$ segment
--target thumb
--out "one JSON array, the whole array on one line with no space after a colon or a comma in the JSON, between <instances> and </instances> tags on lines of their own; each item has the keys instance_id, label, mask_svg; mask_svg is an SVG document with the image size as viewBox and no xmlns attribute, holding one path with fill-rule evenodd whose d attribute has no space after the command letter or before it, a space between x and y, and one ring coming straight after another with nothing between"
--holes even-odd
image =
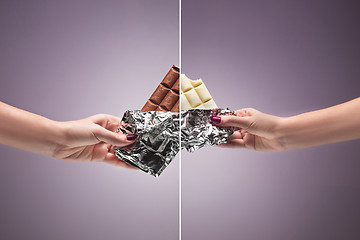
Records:
<instances>
[{"instance_id":1,"label":"thumb","mask_svg":"<svg viewBox=\"0 0 360 240\"><path fill-rule=\"evenodd\" d=\"M125 146L134 143L137 138L137 135L135 134L131 134L127 135L120 133L116 133L108 130L104 128L99 126L95 132L94 133L95 137L99 140L103 142L111 144L117 146Z\"/></svg>"},{"instance_id":2,"label":"thumb","mask_svg":"<svg viewBox=\"0 0 360 240\"><path fill-rule=\"evenodd\" d=\"M228 127L235 127L243 129L249 129L249 128L253 123L253 117L251 116L242 117L234 116L215 116L211 117L212 122L217 126Z\"/></svg>"}]
</instances>

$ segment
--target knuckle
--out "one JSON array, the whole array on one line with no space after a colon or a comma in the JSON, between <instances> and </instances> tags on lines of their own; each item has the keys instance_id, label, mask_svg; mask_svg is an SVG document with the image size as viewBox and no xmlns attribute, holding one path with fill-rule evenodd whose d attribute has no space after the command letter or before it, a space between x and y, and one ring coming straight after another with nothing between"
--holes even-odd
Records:
<instances>
[{"instance_id":1,"label":"knuckle","mask_svg":"<svg viewBox=\"0 0 360 240\"><path fill-rule=\"evenodd\" d=\"M102 113L98 113L100 114L92 115L94 116L90 117L96 121L100 121L103 120L107 118L106 114Z\"/></svg>"},{"instance_id":2,"label":"knuckle","mask_svg":"<svg viewBox=\"0 0 360 240\"><path fill-rule=\"evenodd\" d=\"M100 119L105 119L107 117L106 114L102 113L98 114L97 113L97 117Z\"/></svg>"}]
</instances>

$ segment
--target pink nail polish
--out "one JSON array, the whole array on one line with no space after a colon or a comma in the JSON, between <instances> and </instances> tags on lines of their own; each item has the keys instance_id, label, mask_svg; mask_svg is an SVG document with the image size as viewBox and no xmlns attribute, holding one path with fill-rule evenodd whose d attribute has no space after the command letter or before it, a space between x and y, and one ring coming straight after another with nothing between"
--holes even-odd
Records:
<instances>
[{"instance_id":1,"label":"pink nail polish","mask_svg":"<svg viewBox=\"0 0 360 240\"><path fill-rule=\"evenodd\" d=\"M127 140L128 140L130 141L135 139L139 136L137 134L130 134L126 136Z\"/></svg>"},{"instance_id":2,"label":"pink nail polish","mask_svg":"<svg viewBox=\"0 0 360 240\"><path fill-rule=\"evenodd\" d=\"M212 122L219 124L221 121L221 117L217 116L212 116L211 119Z\"/></svg>"}]
</instances>

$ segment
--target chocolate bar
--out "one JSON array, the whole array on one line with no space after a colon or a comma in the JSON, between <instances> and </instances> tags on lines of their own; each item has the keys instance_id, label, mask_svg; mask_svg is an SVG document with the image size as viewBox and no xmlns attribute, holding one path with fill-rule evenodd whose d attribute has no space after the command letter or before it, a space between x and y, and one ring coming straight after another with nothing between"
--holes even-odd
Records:
<instances>
[{"instance_id":1,"label":"chocolate bar","mask_svg":"<svg viewBox=\"0 0 360 240\"><path fill-rule=\"evenodd\" d=\"M196 80L192 80L188 78L185 74L181 74L181 110L196 109L210 109L217 108L217 106L214 101L205 85L201 79Z\"/></svg>"},{"instance_id":2,"label":"chocolate bar","mask_svg":"<svg viewBox=\"0 0 360 240\"><path fill-rule=\"evenodd\" d=\"M162 111L166 112L168 111L175 112L179 112L179 74L180 68L174 65L173 65L162 81L159 85L146 103L141 110L144 111Z\"/></svg>"}]
</instances>

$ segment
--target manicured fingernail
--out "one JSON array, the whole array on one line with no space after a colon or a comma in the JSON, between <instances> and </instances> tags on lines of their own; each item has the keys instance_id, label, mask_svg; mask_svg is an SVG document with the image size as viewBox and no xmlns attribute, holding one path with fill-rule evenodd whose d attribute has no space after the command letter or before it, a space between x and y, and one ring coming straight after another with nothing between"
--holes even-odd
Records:
<instances>
[{"instance_id":1,"label":"manicured fingernail","mask_svg":"<svg viewBox=\"0 0 360 240\"><path fill-rule=\"evenodd\" d=\"M211 119L212 122L217 123L219 124L221 121L221 117L217 116L212 116Z\"/></svg>"},{"instance_id":2,"label":"manicured fingernail","mask_svg":"<svg viewBox=\"0 0 360 240\"><path fill-rule=\"evenodd\" d=\"M135 139L139 136L137 134L130 134L126 136L127 140L128 140L130 141Z\"/></svg>"}]
</instances>

